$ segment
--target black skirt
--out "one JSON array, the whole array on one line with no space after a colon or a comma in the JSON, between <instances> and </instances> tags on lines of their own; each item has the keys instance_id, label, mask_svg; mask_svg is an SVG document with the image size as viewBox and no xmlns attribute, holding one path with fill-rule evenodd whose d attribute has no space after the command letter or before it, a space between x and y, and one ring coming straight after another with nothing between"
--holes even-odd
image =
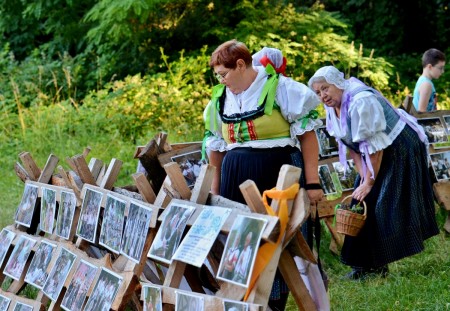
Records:
<instances>
[{"instance_id":1,"label":"black skirt","mask_svg":"<svg viewBox=\"0 0 450 311\"><path fill-rule=\"evenodd\" d=\"M371 191L365 199L368 208L366 223L357 237L346 236L341 253L341 261L345 264L355 267L376 268L420 252L424 249L423 241L439 233L436 221L432 185L428 168L428 159L425 145L420 141L416 132L406 125L404 129L391 145L383 151L383 156L379 172ZM355 182L355 188L359 185L360 179L359 176Z\"/></svg>"}]
</instances>

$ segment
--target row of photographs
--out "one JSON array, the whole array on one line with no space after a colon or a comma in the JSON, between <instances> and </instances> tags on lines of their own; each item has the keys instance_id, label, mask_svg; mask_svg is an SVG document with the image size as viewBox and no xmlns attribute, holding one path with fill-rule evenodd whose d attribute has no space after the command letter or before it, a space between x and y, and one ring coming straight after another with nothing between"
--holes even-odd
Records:
<instances>
[{"instance_id":1,"label":"row of photographs","mask_svg":"<svg viewBox=\"0 0 450 311\"><path fill-rule=\"evenodd\" d=\"M40 242L27 270L27 262L37 241L25 235L20 235L5 266L3 273L13 279L18 280L25 274L24 281L39 289L53 301L57 300L77 257L75 254L64 248L60 249L59 254L55 254L57 250L57 246L45 240ZM105 268L99 268L84 260L80 260L62 300L61 307L68 311L81 311L90 288L98 272L100 272L91 295L89 297L84 310L109 310L122 283L122 277ZM6 254L16 234L4 228L0 234L0 267L3 263ZM0 311L7 311L10 300L6 297L0 295ZM51 270L49 266L53 256L58 256ZM34 310L31 306L23 305L20 310Z\"/></svg>"},{"instance_id":2,"label":"row of photographs","mask_svg":"<svg viewBox=\"0 0 450 311\"><path fill-rule=\"evenodd\" d=\"M181 241L188 221L195 210L194 206L178 203L173 200L161 215L162 221L148 253L147 257L169 264L175 259L200 267L204 262L210 249L231 212L231 209L216 207L205 206L187 233L183 241ZM152 212L152 209L131 200L127 217L125 217L125 202L109 194L107 195L98 244L115 253L122 254L137 263L141 261ZM233 227L228 236L227 244L229 248L233 250L229 262L223 259L217 278L242 286L248 287L257 247L267 219L238 215L233 222ZM61 192L60 207L57 212L54 190L43 187L42 192L40 215L41 219L40 226L41 230L48 233L56 232L57 236L68 238L60 232L70 232L73 221L75 198L72 193ZM95 244L100 211L104 193L87 187L83 200L76 231L78 237ZM34 208L22 208L26 204L34 206L39 188L31 184L26 184L22 201L16 212L16 222L26 225L25 219L31 219L33 211ZM55 227L53 223L55 217L46 216L58 214Z\"/></svg>"},{"instance_id":3,"label":"row of photographs","mask_svg":"<svg viewBox=\"0 0 450 311\"><path fill-rule=\"evenodd\" d=\"M450 148L450 115L444 115L442 118L436 117L416 119L423 128L430 144L432 145L434 149ZM321 158L326 158L336 156L338 155L338 144L335 138L328 133L325 126L323 126L316 129L316 134L319 144L319 154Z\"/></svg>"}]
</instances>

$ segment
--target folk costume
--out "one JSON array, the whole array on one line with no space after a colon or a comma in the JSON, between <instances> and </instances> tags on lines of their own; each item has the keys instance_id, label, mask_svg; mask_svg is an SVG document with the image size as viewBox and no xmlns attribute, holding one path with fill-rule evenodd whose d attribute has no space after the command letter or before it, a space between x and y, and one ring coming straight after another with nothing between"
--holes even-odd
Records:
<instances>
[{"instance_id":1,"label":"folk costume","mask_svg":"<svg viewBox=\"0 0 450 311\"><path fill-rule=\"evenodd\" d=\"M439 233L435 217L432 183L429 176L427 152L428 144L423 128L417 124L415 119L402 110L395 109L379 92L354 78L347 80L343 78L343 74L330 65L318 70L309 81L310 88L317 81L327 81L343 91L339 117L334 108L326 106L326 124L328 132L338 140L340 161L346 168L346 148L351 149L361 160L363 172L362 176L366 176L366 170L370 171L373 179L374 173L369 155L383 149L381 165L371 190L364 200L367 205L367 220L362 230L357 237L346 236L341 253L341 260L344 264L367 271L373 271L399 259L419 253L424 249L423 241ZM355 189L361 184L361 176L355 182Z\"/></svg>"}]
</instances>

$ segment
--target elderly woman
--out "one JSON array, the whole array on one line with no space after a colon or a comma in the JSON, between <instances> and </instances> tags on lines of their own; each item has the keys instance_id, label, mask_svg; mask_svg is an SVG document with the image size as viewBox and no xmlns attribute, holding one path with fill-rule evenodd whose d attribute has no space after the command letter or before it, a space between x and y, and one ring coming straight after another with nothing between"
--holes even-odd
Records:
<instances>
[{"instance_id":1,"label":"elderly woman","mask_svg":"<svg viewBox=\"0 0 450 311\"><path fill-rule=\"evenodd\" d=\"M308 82L309 86L325 104L327 129L338 140L340 162L345 165L347 147L360 175L355 182L355 189L352 196L355 200L367 202L368 215L365 226L357 237L346 236L341 255L342 262L354 268L346 277L352 279L361 279L370 274L387 275L387 264L420 252L424 249L423 241L439 232L436 222L432 187L428 171L427 142L424 132L414 119L401 110L396 109L376 90L367 86L355 78L344 79L344 75L331 65L319 69Z\"/></svg>"},{"instance_id":2,"label":"elderly woman","mask_svg":"<svg viewBox=\"0 0 450 311\"><path fill-rule=\"evenodd\" d=\"M265 48L256 54L253 59L246 45L233 39L220 45L211 56L210 63L220 84L214 87L212 98L205 110L204 115L206 130L205 144L209 157L210 164L216 166L216 175L213 181L211 191L224 197L244 204L245 202L238 186L249 179L254 181L261 192L273 188L276 184L281 166L285 164L295 165L302 168L301 185L307 189L308 196L313 203L323 199L323 192L320 187L318 173L318 143L313 129L322 123L316 119L314 110L320 103L314 93L306 86L280 74L285 66L285 60L278 49ZM287 288L279 276L275 280L269 304L273 310L283 310L288 296Z\"/></svg>"}]
</instances>

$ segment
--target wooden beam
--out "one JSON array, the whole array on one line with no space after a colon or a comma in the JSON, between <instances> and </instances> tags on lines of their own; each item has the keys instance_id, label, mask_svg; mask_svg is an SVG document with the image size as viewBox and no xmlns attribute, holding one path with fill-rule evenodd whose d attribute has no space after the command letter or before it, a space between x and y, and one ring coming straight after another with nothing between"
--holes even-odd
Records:
<instances>
[{"instance_id":1,"label":"wooden beam","mask_svg":"<svg viewBox=\"0 0 450 311\"><path fill-rule=\"evenodd\" d=\"M216 168L214 166L207 164L202 165L200 173L196 180L190 199L190 201L199 204L206 204L209 195L212 182Z\"/></svg>"},{"instance_id":2,"label":"wooden beam","mask_svg":"<svg viewBox=\"0 0 450 311\"><path fill-rule=\"evenodd\" d=\"M120 160L113 158L108 166L108 169L105 174L99 186L102 188L107 189L109 190L113 188L113 186L117 179L123 162Z\"/></svg>"},{"instance_id":3,"label":"wooden beam","mask_svg":"<svg viewBox=\"0 0 450 311\"><path fill-rule=\"evenodd\" d=\"M99 159L95 158L91 158L91 159L88 166L91 173L94 179L98 182L98 178L101 171L103 167L103 161L102 161Z\"/></svg>"},{"instance_id":4,"label":"wooden beam","mask_svg":"<svg viewBox=\"0 0 450 311\"><path fill-rule=\"evenodd\" d=\"M189 200L191 196L191 192L188 186L181 170L177 162L172 162L165 165L164 164L164 169L169 177L171 181L171 185L170 186L178 192L181 198L185 200Z\"/></svg>"},{"instance_id":5,"label":"wooden beam","mask_svg":"<svg viewBox=\"0 0 450 311\"><path fill-rule=\"evenodd\" d=\"M36 181L39 177L41 172L40 168L39 168L29 152L20 152L19 157L23 163L23 167L27 172L30 177L31 180Z\"/></svg>"},{"instance_id":6,"label":"wooden beam","mask_svg":"<svg viewBox=\"0 0 450 311\"><path fill-rule=\"evenodd\" d=\"M41 183L43 183L48 184L51 179L53 173L59 161L59 158L52 154L51 153L37 181Z\"/></svg>"},{"instance_id":7,"label":"wooden beam","mask_svg":"<svg viewBox=\"0 0 450 311\"><path fill-rule=\"evenodd\" d=\"M156 199L156 195L146 177L145 174L141 173L136 173L132 175L132 177L137 187L139 192L144 200L145 201L149 203L154 203Z\"/></svg>"},{"instance_id":8,"label":"wooden beam","mask_svg":"<svg viewBox=\"0 0 450 311\"><path fill-rule=\"evenodd\" d=\"M22 182L26 182L27 180L31 180L31 178L30 176L23 166L18 162L16 162L14 166L14 171L15 169L16 174Z\"/></svg>"},{"instance_id":9,"label":"wooden beam","mask_svg":"<svg viewBox=\"0 0 450 311\"><path fill-rule=\"evenodd\" d=\"M93 176L89 169L89 168L83 155L77 155L73 157L72 158L73 162L76 168L76 171L82 182L85 183L92 185L96 185L96 181Z\"/></svg>"}]
</instances>

